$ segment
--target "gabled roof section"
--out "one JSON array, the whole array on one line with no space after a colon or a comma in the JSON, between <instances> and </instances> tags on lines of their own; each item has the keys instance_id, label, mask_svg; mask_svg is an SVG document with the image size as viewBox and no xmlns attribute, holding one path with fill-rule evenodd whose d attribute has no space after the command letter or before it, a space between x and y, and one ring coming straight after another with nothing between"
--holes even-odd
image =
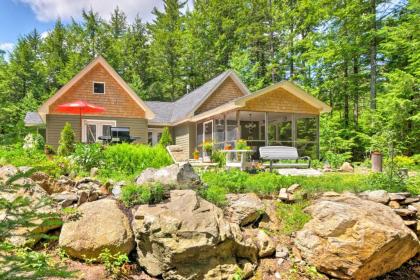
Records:
<instances>
[{"instance_id":1,"label":"gabled roof section","mask_svg":"<svg viewBox=\"0 0 420 280\"><path fill-rule=\"evenodd\" d=\"M27 112L24 119L25 126L29 127L34 126L41 126L45 125L41 117L38 113L39 112Z\"/></svg>"},{"instance_id":2,"label":"gabled roof section","mask_svg":"<svg viewBox=\"0 0 420 280\"><path fill-rule=\"evenodd\" d=\"M291 94L299 98L310 105L318 109L322 113L331 112L331 107L316 98L291 81L283 81L267 87L257 91L256 92L246 96L238 98L233 101L235 105L244 106L247 101L255 98L277 89L281 88L285 90Z\"/></svg>"},{"instance_id":3,"label":"gabled roof section","mask_svg":"<svg viewBox=\"0 0 420 280\"><path fill-rule=\"evenodd\" d=\"M150 101L146 101L147 106L155 113L155 117L149 121L149 124L165 125L169 125L171 122L171 120L174 108L174 103L172 102Z\"/></svg>"},{"instance_id":4,"label":"gabled roof section","mask_svg":"<svg viewBox=\"0 0 420 280\"><path fill-rule=\"evenodd\" d=\"M193 116L194 113L221 84L229 77L233 78L232 79L242 92L246 95L250 93L248 89L239 78L233 70L227 70L204 84L198 88L187 94L182 97L174 102L173 113L172 112L171 122L178 122L186 118Z\"/></svg>"},{"instance_id":5,"label":"gabled roof section","mask_svg":"<svg viewBox=\"0 0 420 280\"><path fill-rule=\"evenodd\" d=\"M61 88L42 105L38 111L41 117L45 118L45 115L49 113L49 107L59 98L64 94L86 74L91 70L98 64L102 65L115 80L144 111L147 119L151 119L154 118L154 113L127 84L113 68L108 63L102 56L98 56L76 75L65 85Z\"/></svg>"}]
</instances>

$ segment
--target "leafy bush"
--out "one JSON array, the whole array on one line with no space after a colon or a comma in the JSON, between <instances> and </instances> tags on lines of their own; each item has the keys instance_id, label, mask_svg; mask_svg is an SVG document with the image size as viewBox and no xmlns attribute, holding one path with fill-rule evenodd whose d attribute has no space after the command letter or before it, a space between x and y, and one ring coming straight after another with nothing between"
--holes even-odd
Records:
<instances>
[{"instance_id":1,"label":"leafy bush","mask_svg":"<svg viewBox=\"0 0 420 280\"><path fill-rule=\"evenodd\" d=\"M67 122L66 123L60 135L59 146L57 150L57 154L61 156L67 156L73 153L75 148L75 136L71 123Z\"/></svg>"},{"instance_id":2,"label":"leafy bush","mask_svg":"<svg viewBox=\"0 0 420 280\"><path fill-rule=\"evenodd\" d=\"M349 160L351 157L351 153L349 152L344 153L340 154L334 153L330 151L329 151L325 153L324 158L330 164L332 168L339 168L344 162Z\"/></svg>"},{"instance_id":3,"label":"leafy bush","mask_svg":"<svg viewBox=\"0 0 420 280\"><path fill-rule=\"evenodd\" d=\"M283 233L287 234L291 234L293 232L300 230L310 219L310 215L306 214L303 210L309 205L308 201L301 200L296 202L292 204L288 204L280 202L278 203L277 208L278 213L277 213L279 217L282 222L282 229Z\"/></svg>"},{"instance_id":4,"label":"leafy bush","mask_svg":"<svg viewBox=\"0 0 420 280\"><path fill-rule=\"evenodd\" d=\"M155 183L157 184L153 184L140 186L134 184L128 185L122 188L121 195L121 199L123 203L124 203L126 207L131 207L135 205L146 204L152 204L160 202L164 199L164 189L161 184Z\"/></svg>"},{"instance_id":5,"label":"leafy bush","mask_svg":"<svg viewBox=\"0 0 420 280\"><path fill-rule=\"evenodd\" d=\"M41 150L44 148L45 142L44 138L41 136L43 135L30 133L26 135L24 139L23 149L28 150Z\"/></svg>"},{"instance_id":6,"label":"leafy bush","mask_svg":"<svg viewBox=\"0 0 420 280\"><path fill-rule=\"evenodd\" d=\"M217 150L212 153L211 158L212 162L217 163L218 165L218 167L224 167L226 164L226 157L224 153L220 151Z\"/></svg>"},{"instance_id":7,"label":"leafy bush","mask_svg":"<svg viewBox=\"0 0 420 280\"><path fill-rule=\"evenodd\" d=\"M172 137L167 126L163 130L161 137L159 141L159 145L160 144L165 147L172 144L173 140L172 141Z\"/></svg>"},{"instance_id":8,"label":"leafy bush","mask_svg":"<svg viewBox=\"0 0 420 280\"><path fill-rule=\"evenodd\" d=\"M415 162L414 159L406 156L396 156L394 159L394 161L397 167L400 168L412 168L415 166Z\"/></svg>"},{"instance_id":9,"label":"leafy bush","mask_svg":"<svg viewBox=\"0 0 420 280\"><path fill-rule=\"evenodd\" d=\"M420 195L420 176L416 175L418 176L409 177L406 183L407 184L406 187L407 191L414 195Z\"/></svg>"},{"instance_id":10,"label":"leafy bush","mask_svg":"<svg viewBox=\"0 0 420 280\"><path fill-rule=\"evenodd\" d=\"M366 181L366 185L371 187L371 189L381 189L385 190L389 192L395 192L406 191L406 183L404 178L396 174L392 175L389 173L372 173L367 177Z\"/></svg>"},{"instance_id":11,"label":"leafy bush","mask_svg":"<svg viewBox=\"0 0 420 280\"><path fill-rule=\"evenodd\" d=\"M73 158L75 163L79 168L81 170L89 171L92 167L100 167L103 163L103 159L102 146L96 143L94 144L83 144L79 143L75 145L75 150L73 154Z\"/></svg>"},{"instance_id":12,"label":"leafy bush","mask_svg":"<svg viewBox=\"0 0 420 280\"><path fill-rule=\"evenodd\" d=\"M236 142L235 147L235 149L238 150L249 150L251 149L247 144L246 140L240 139Z\"/></svg>"},{"instance_id":13,"label":"leafy bush","mask_svg":"<svg viewBox=\"0 0 420 280\"><path fill-rule=\"evenodd\" d=\"M226 205L227 201L226 199L226 195L228 192L226 188L216 185L212 185L200 191L200 195L205 199L213 203L218 206L222 206Z\"/></svg>"},{"instance_id":14,"label":"leafy bush","mask_svg":"<svg viewBox=\"0 0 420 280\"><path fill-rule=\"evenodd\" d=\"M162 145L156 145L152 147L145 145L136 145L123 143L121 144L113 145L106 148L103 153L104 155L104 166L101 171L101 175L111 177L118 176L132 176L139 173L148 167L158 168L169 165L173 162L166 150Z\"/></svg>"},{"instance_id":15,"label":"leafy bush","mask_svg":"<svg viewBox=\"0 0 420 280\"><path fill-rule=\"evenodd\" d=\"M123 267L124 265L129 263L129 259L127 255L125 254L115 253L117 254L113 254L108 250L110 249L104 249L99 255L98 260L102 263L104 264L106 270L110 273L115 275L119 275L124 273Z\"/></svg>"}]
</instances>

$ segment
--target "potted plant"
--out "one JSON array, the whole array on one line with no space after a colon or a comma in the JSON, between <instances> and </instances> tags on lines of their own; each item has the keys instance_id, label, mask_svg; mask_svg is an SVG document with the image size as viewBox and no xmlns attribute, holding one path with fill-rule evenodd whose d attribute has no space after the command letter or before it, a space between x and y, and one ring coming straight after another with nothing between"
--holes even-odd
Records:
<instances>
[{"instance_id":1,"label":"potted plant","mask_svg":"<svg viewBox=\"0 0 420 280\"><path fill-rule=\"evenodd\" d=\"M213 142L209 141L207 141L203 143L203 162L211 162L211 155L213 148Z\"/></svg>"},{"instance_id":2,"label":"potted plant","mask_svg":"<svg viewBox=\"0 0 420 280\"><path fill-rule=\"evenodd\" d=\"M199 151L197 149L193 152L193 156L194 160L199 160Z\"/></svg>"},{"instance_id":3,"label":"potted plant","mask_svg":"<svg viewBox=\"0 0 420 280\"><path fill-rule=\"evenodd\" d=\"M232 150L232 145L231 144L227 144L224 146L224 150Z\"/></svg>"}]
</instances>

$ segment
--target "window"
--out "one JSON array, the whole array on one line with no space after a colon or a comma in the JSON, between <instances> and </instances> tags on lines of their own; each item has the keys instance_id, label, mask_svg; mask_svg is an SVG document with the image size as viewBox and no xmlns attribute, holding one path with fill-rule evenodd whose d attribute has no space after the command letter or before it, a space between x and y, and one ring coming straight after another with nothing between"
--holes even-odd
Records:
<instances>
[{"instance_id":1,"label":"window","mask_svg":"<svg viewBox=\"0 0 420 280\"><path fill-rule=\"evenodd\" d=\"M93 90L94 94L104 94L105 92L105 83L101 82L94 82L93 86Z\"/></svg>"}]
</instances>

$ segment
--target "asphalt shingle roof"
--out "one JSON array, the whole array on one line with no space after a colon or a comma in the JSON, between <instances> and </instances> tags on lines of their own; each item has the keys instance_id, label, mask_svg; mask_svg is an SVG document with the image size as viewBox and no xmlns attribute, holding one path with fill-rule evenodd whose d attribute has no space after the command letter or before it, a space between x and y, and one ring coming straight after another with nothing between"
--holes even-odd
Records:
<instances>
[{"instance_id":1,"label":"asphalt shingle roof","mask_svg":"<svg viewBox=\"0 0 420 280\"><path fill-rule=\"evenodd\" d=\"M39 112L27 112L24 119L24 122L26 126L36 126L43 125L44 123L41 117L38 113Z\"/></svg>"},{"instance_id":2,"label":"asphalt shingle roof","mask_svg":"<svg viewBox=\"0 0 420 280\"><path fill-rule=\"evenodd\" d=\"M183 96L175 102L170 102L148 101L146 103L151 109L155 113L155 117L151 122L162 123L176 122L181 120L188 116L207 96L213 89L229 75L230 71L228 70L217 76L191 92Z\"/></svg>"}]
</instances>

